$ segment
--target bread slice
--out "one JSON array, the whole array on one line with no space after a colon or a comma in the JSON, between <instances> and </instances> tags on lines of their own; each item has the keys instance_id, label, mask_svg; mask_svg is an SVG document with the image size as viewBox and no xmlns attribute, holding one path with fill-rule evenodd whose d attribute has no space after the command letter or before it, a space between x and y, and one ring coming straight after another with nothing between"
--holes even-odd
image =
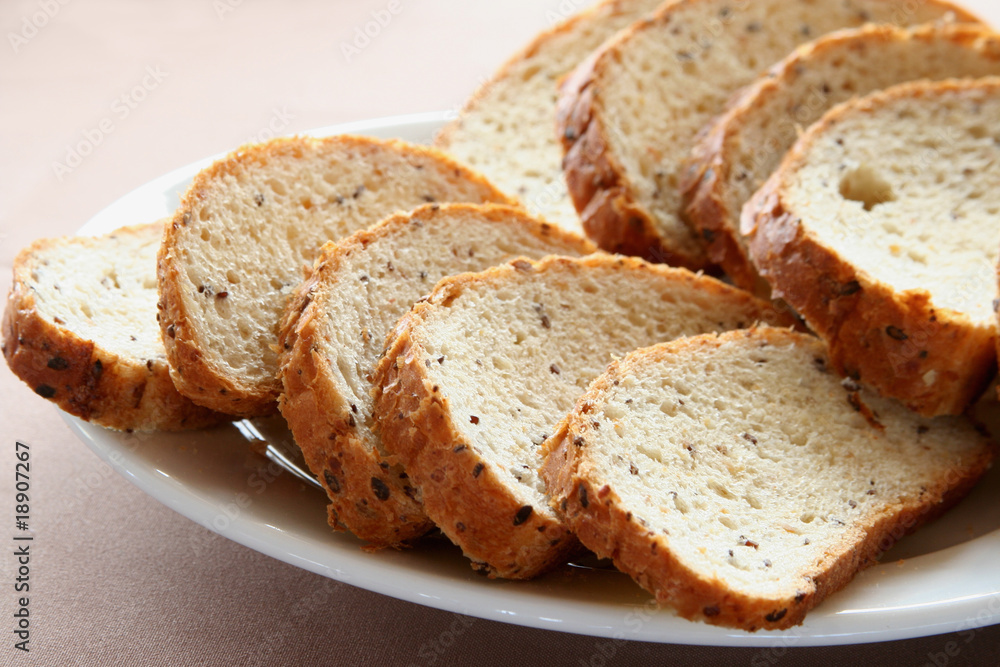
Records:
<instances>
[{"instance_id":1,"label":"bread slice","mask_svg":"<svg viewBox=\"0 0 1000 667\"><path fill-rule=\"evenodd\" d=\"M375 374L375 420L385 448L402 463L412 483L420 490L427 515L466 553L475 567L500 578L528 578L560 562L578 546L574 537L549 507L538 473L537 451L582 392L614 356L645 345L685 335L743 327L760 320L782 318L766 303L714 279L636 259L599 254L580 259L550 258L535 262L523 259L482 272L442 280L429 297L401 319Z\"/></svg>"},{"instance_id":2,"label":"bread slice","mask_svg":"<svg viewBox=\"0 0 1000 667\"><path fill-rule=\"evenodd\" d=\"M407 214L396 214L375 226L323 247L310 278L298 288L286 311L281 330L282 357L281 376L284 388L279 405L309 466L329 494L331 526L348 529L375 546L393 546L419 536L434 526L422 511L419 496L401 466L389 464L383 444L372 428L373 401L371 375L384 349L385 338L400 317L444 276L479 270L522 256L539 258L549 254L580 255L595 251L591 243L505 205L429 204Z\"/></svg>"},{"instance_id":3,"label":"bread slice","mask_svg":"<svg viewBox=\"0 0 1000 667\"><path fill-rule=\"evenodd\" d=\"M984 27L970 24L936 24L907 29L886 25L874 25L838 32L803 46L772 68L770 72L743 90L711 126L692 151L682 182L688 218L704 237L710 261L721 265L737 286L766 293L766 285L759 280L739 231L739 217L744 204L779 165L784 154L792 147L801 130L818 120L831 107L848 99L917 79L972 78L1000 74L1000 35Z\"/></svg>"},{"instance_id":4,"label":"bread slice","mask_svg":"<svg viewBox=\"0 0 1000 667\"><path fill-rule=\"evenodd\" d=\"M444 127L435 139L435 145L483 173L506 192L516 193L528 210L568 230L582 233L580 220L569 198L561 168L562 150L554 128L558 81L610 36L654 10L663 0L604 0L593 7L571 17L539 35L525 48L514 56L477 90L454 120Z\"/></svg>"},{"instance_id":5,"label":"bread slice","mask_svg":"<svg viewBox=\"0 0 1000 667\"><path fill-rule=\"evenodd\" d=\"M224 416L196 405L178 393L169 377L169 370L156 321L156 291L155 258L163 230L163 222L123 228L100 237L66 237L38 240L20 252L13 263L13 280L3 319L3 353L11 370L41 396L48 399L67 412L95 424L119 430L174 430L202 428L227 421Z\"/></svg>"},{"instance_id":6,"label":"bread slice","mask_svg":"<svg viewBox=\"0 0 1000 667\"><path fill-rule=\"evenodd\" d=\"M922 418L895 402L861 390L831 373L823 345L811 336L779 329L763 328L688 338L633 352L595 381L553 438L542 472L553 501L581 541L598 555L613 558L616 565L684 618L747 630L787 628L801 623L807 611L845 584L899 539L961 498L988 468L993 454L991 444L965 418Z\"/></svg>"},{"instance_id":7,"label":"bread slice","mask_svg":"<svg viewBox=\"0 0 1000 667\"><path fill-rule=\"evenodd\" d=\"M678 0L664 5L650 20L639 22L607 43L562 82L557 121L566 151L564 165L568 187L586 231L603 248L697 269L709 264L700 240L681 216L680 180L682 163L695 143L696 134L714 115L720 113L731 93L755 80L762 70L790 53L797 46L834 30L875 22L909 24L929 22L949 16L972 22L976 18L948 2L900 0L759 0L751 3L726 0Z\"/></svg>"},{"instance_id":8,"label":"bread slice","mask_svg":"<svg viewBox=\"0 0 1000 667\"><path fill-rule=\"evenodd\" d=\"M160 324L174 381L180 391L199 404L236 415L253 416L274 413L281 386L277 376L277 329L283 307L324 242L339 239L373 224L392 213L430 202L459 201L513 203L483 178L435 150L398 141L344 135L321 139L304 137L286 138L244 147L198 174L167 229L159 256Z\"/></svg>"},{"instance_id":9,"label":"bread slice","mask_svg":"<svg viewBox=\"0 0 1000 667\"><path fill-rule=\"evenodd\" d=\"M959 414L980 394L996 371L994 341L996 326L992 305L996 292L995 270L1000 246L1000 188L1000 78L906 84L832 109L799 140L776 173L743 209L743 233L749 236L752 258L775 292L801 313L808 325L829 344L834 365L841 372L904 402L924 415Z\"/></svg>"}]
</instances>

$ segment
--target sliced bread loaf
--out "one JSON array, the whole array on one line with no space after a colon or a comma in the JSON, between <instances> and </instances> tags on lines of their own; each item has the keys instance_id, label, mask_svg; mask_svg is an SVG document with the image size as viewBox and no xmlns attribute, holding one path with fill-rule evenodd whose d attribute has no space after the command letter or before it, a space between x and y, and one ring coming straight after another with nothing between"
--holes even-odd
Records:
<instances>
[{"instance_id":1,"label":"sliced bread loaf","mask_svg":"<svg viewBox=\"0 0 1000 667\"><path fill-rule=\"evenodd\" d=\"M987 469L993 456L991 444L965 418L921 418L898 403L861 390L828 371L824 346L813 337L784 330L763 328L688 338L633 352L595 381L554 436L541 473L555 505L582 542L599 555L614 559L615 564L683 617L746 630L786 628L801 623L806 612L876 561L893 543L961 498Z\"/></svg>"},{"instance_id":2,"label":"sliced bread loaf","mask_svg":"<svg viewBox=\"0 0 1000 667\"><path fill-rule=\"evenodd\" d=\"M178 393L171 381L165 353L156 322L156 254L163 231L163 223L123 228L101 237L65 237L37 241L21 251L13 263L14 277L3 319L3 353L11 369L39 395L51 400L68 413L102 426L122 430L176 430L202 428L226 421L224 416L196 405Z\"/></svg>"},{"instance_id":3,"label":"sliced bread loaf","mask_svg":"<svg viewBox=\"0 0 1000 667\"><path fill-rule=\"evenodd\" d=\"M948 2L900 0L759 0L751 3L728 0L680 0L666 4L650 20L639 22L607 43L562 82L557 119L566 151L564 165L569 190L588 234L603 248L699 269L709 263L700 240L681 216L680 166L695 143L696 134L724 105L733 92L756 79L763 69L789 54L798 45L834 30L874 22L909 24L929 22L951 15L968 22L976 19Z\"/></svg>"},{"instance_id":4,"label":"sliced bread loaf","mask_svg":"<svg viewBox=\"0 0 1000 667\"><path fill-rule=\"evenodd\" d=\"M505 191L516 194L528 210L564 228L578 233L582 231L580 221L567 192L561 166L562 150L554 128L558 80L614 33L654 10L663 0L605 0L538 35L528 46L514 56L477 90L454 120L444 127L435 140L435 145L480 171Z\"/></svg>"},{"instance_id":5,"label":"sliced bread loaf","mask_svg":"<svg viewBox=\"0 0 1000 667\"><path fill-rule=\"evenodd\" d=\"M766 284L761 285L739 230L739 217L744 204L778 166L801 132L835 104L901 83L922 79L971 78L1000 74L1000 36L987 28L971 24L938 24L905 29L887 25L873 25L837 32L799 48L739 94L720 117L716 119L692 151L682 184L686 203L686 214L705 240L709 259L722 267L738 286L766 293Z\"/></svg>"},{"instance_id":6,"label":"sliced bread loaf","mask_svg":"<svg viewBox=\"0 0 1000 667\"><path fill-rule=\"evenodd\" d=\"M549 507L538 472L537 451L582 392L614 356L648 344L691 334L736 328L778 317L770 305L713 279L635 259L600 254L580 259L548 258L535 263L522 258L504 266L442 280L428 299L401 318L375 375L375 420L385 448L402 463L412 483L420 490L427 515L466 553L476 567L501 578L528 578L560 562L578 546L571 533Z\"/></svg>"},{"instance_id":7,"label":"sliced bread loaf","mask_svg":"<svg viewBox=\"0 0 1000 667\"><path fill-rule=\"evenodd\" d=\"M995 272L1000 238L1000 78L907 84L834 108L802 136L779 169L743 210L743 234L749 235L752 258L777 295L785 299L829 345L836 369L927 415L960 413L976 398L996 371L994 340L996 326L991 304L996 296Z\"/></svg>"},{"instance_id":8,"label":"sliced bread loaf","mask_svg":"<svg viewBox=\"0 0 1000 667\"><path fill-rule=\"evenodd\" d=\"M397 210L408 210L428 202L461 201L510 203L509 199L476 174L437 151L403 142L342 135L323 139L295 137L244 147L197 175L167 229L159 256L160 324L174 381L180 391L200 404L243 417L273 413L281 386L277 376L277 329L283 307L322 244L371 225Z\"/></svg>"},{"instance_id":9,"label":"sliced bread loaf","mask_svg":"<svg viewBox=\"0 0 1000 667\"><path fill-rule=\"evenodd\" d=\"M324 246L308 280L299 287L287 308L281 330L283 394L279 405L308 464L329 495L331 526L347 529L376 546L391 546L421 535L433 526L422 510L418 495L401 466L388 463L384 446L372 427L372 373L384 349L385 338L397 321L444 276L481 270L520 256L539 258L550 254L583 255L595 248L581 237L564 232L506 205L430 204L407 214L396 214L368 230L362 230L341 241Z\"/></svg>"}]
</instances>

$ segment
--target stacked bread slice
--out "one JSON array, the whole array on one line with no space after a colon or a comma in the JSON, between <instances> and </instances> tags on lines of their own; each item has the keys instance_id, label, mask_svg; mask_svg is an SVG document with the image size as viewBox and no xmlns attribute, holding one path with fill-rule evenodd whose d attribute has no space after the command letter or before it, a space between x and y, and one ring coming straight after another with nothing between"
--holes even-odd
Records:
<instances>
[{"instance_id":1,"label":"stacked bread slice","mask_svg":"<svg viewBox=\"0 0 1000 667\"><path fill-rule=\"evenodd\" d=\"M524 259L477 274L458 276L440 282L426 302L416 305L396 326L376 373L375 418L385 447L403 463L410 481L420 489L426 512L478 567L496 577L529 578L564 560L577 543L549 506L538 472L538 452L577 397L614 357L639 347L692 334L741 328L759 322L784 321L769 304L710 278L629 258L597 255L581 259L549 258L536 263Z\"/></svg>"},{"instance_id":2,"label":"stacked bread slice","mask_svg":"<svg viewBox=\"0 0 1000 667\"><path fill-rule=\"evenodd\" d=\"M160 223L124 228L100 237L75 237L39 240L20 252L14 263L14 277L3 319L3 352L9 367L39 395L51 400L68 413L103 426L121 430L174 430L204 428L227 421L226 416L197 405L178 392L171 381L165 352L156 323L156 287L155 258L164 225Z\"/></svg>"},{"instance_id":3,"label":"stacked bread slice","mask_svg":"<svg viewBox=\"0 0 1000 667\"><path fill-rule=\"evenodd\" d=\"M984 473L992 458L992 445L962 418L924 419L899 404L844 383L831 370L823 344L807 334L765 328L693 337L640 350L613 364L588 390L552 439L542 473L559 513L587 547L609 559L684 617L748 630L785 628L801 623L807 611L842 586L900 538L953 504Z\"/></svg>"},{"instance_id":4,"label":"stacked bread slice","mask_svg":"<svg viewBox=\"0 0 1000 667\"><path fill-rule=\"evenodd\" d=\"M1000 36L985 27L969 24L935 24L906 29L888 25L868 25L858 29L840 31L806 44L775 65L767 74L742 90L723 113L707 127L688 159L681 186L685 202L685 216L705 241L710 261L719 265L738 286L766 294L768 285L758 277L738 225L742 207L778 166L801 132L837 104L905 82L923 79L973 78L1000 74Z\"/></svg>"},{"instance_id":5,"label":"stacked bread slice","mask_svg":"<svg viewBox=\"0 0 1000 667\"><path fill-rule=\"evenodd\" d=\"M656 8L663 0L603 0L591 8L571 17L539 35L484 83L453 120L442 129L435 140L435 146L479 170L502 189L515 195L530 212L578 234L582 231L580 220L569 197L562 174L562 148L552 127L555 113L557 82L605 40Z\"/></svg>"},{"instance_id":6,"label":"stacked bread slice","mask_svg":"<svg viewBox=\"0 0 1000 667\"><path fill-rule=\"evenodd\" d=\"M403 142L340 135L323 139L289 138L246 147L198 174L166 231L158 258L159 321L177 389L199 404L243 417L274 413L280 389L277 354L274 347L281 311L323 242L342 238L400 209L409 209L424 203L454 201L510 203L510 199L480 176L437 151Z\"/></svg>"},{"instance_id":7,"label":"stacked bread slice","mask_svg":"<svg viewBox=\"0 0 1000 667\"><path fill-rule=\"evenodd\" d=\"M996 371L995 338L996 269L1000 247L1000 190L996 186L1000 165L1000 78L906 84L835 108L803 135L771 178L744 209L744 232L750 236L750 251L763 276L828 345L837 370L928 415L959 414L981 393Z\"/></svg>"},{"instance_id":8,"label":"stacked bread slice","mask_svg":"<svg viewBox=\"0 0 1000 667\"><path fill-rule=\"evenodd\" d=\"M323 247L308 280L302 283L286 309L280 334L282 395L281 409L309 466L330 496L330 525L347 529L376 546L394 546L421 535L433 526L421 507L420 490L400 465L390 465L383 439L374 429L373 374L386 337L399 318L446 276L485 269L515 258L587 254L595 248L588 242L508 206L459 204L427 204L410 213L393 215L370 229Z\"/></svg>"},{"instance_id":9,"label":"stacked bread slice","mask_svg":"<svg viewBox=\"0 0 1000 667\"><path fill-rule=\"evenodd\" d=\"M754 81L763 69L790 53L795 47L832 31L871 22L914 24L954 17L966 21L976 20L950 3L933 0L918 3L899 0L857 0L830 2L815 0L763 0L735 3L730 0L680 0L664 4L650 20L639 22L602 46L562 83L557 122L566 150L564 162L568 187L587 232L602 248L695 268L707 267L708 259L700 239L681 217L681 165L702 126L722 110L727 100L737 89Z\"/></svg>"}]
</instances>

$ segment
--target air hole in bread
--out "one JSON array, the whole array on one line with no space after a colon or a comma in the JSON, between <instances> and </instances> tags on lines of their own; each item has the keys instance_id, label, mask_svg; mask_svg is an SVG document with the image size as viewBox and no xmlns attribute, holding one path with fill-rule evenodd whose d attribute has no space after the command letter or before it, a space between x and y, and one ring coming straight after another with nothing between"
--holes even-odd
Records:
<instances>
[{"instance_id":1,"label":"air hole in bread","mask_svg":"<svg viewBox=\"0 0 1000 667\"><path fill-rule=\"evenodd\" d=\"M976 139L982 139L988 136L989 133L986 127L981 125L976 125L969 128L968 131L971 136Z\"/></svg>"},{"instance_id":2,"label":"air hole in bread","mask_svg":"<svg viewBox=\"0 0 1000 667\"><path fill-rule=\"evenodd\" d=\"M502 371L514 371L514 366L507 358L496 356L492 356L492 363L495 368Z\"/></svg>"},{"instance_id":3,"label":"air hole in bread","mask_svg":"<svg viewBox=\"0 0 1000 667\"><path fill-rule=\"evenodd\" d=\"M245 319L239 319L237 326L238 332L240 336L243 340L250 340L252 336L251 328Z\"/></svg>"},{"instance_id":4,"label":"air hole in bread","mask_svg":"<svg viewBox=\"0 0 1000 667\"><path fill-rule=\"evenodd\" d=\"M287 190L285 184L281 181L277 179L272 178L267 181L267 185L272 191L276 195L283 196L287 194Z\"/></svg>"},{"instance_id":5,"label":"air hole in bread","mask_svg":"<svg viewBox=\"0 0 1000 667\"><path fill-rule=\"evenodd\" d=\"M840 183L840 194L846 199L862 203L864 210L869 211L881 204L896 200L891 185L872 169L866 165L861 165L846 172L842 177Z\"/></svg>"},{"instance_id":6,"label":"air hole in bread","mask_svg":"<svg viewBox=\"0 0 1000 667\"><path fill-rule=\"evenodd\" d=\"M719 496L727 500L732 500L736 497L727 487L715 480L710 480L706 483L708 487Z\"/></svg>"}]
</instances>

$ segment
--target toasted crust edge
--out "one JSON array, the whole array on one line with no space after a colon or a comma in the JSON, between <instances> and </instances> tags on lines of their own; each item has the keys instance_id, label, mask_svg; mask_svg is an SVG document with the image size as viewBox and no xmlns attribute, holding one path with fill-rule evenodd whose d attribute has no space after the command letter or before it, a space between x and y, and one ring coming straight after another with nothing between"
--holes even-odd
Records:
<instances>
[{"instance_id":1,"label":"toasted crust edge","mask_svg":"<svg viewBox=\"0 0 1000 667\"><path fill-rule=\"evenodd\" d=\"M483 82L465 102L458 113L458 117L452 120L437 132L433 141L434 147L447 151L453 139L453 135L461 125L463 116L475 111L483 103L489 92L498 81L508 78L515 66L522 62L533 58L544 44L555 36L573 31L581 23L598 19L603 15L619 13L623 4L627 4L627 0L603 0L595 5L586 8L536 35L529 43L509 57L487 80Z\"/></svg>"},{"instance_id":2,"label":"toasted crust edge","mask_svg":"<svg viewBox=\"0 0 1000 667\"><path fill-rule=\"evenodd\" d=\"M693 234L687 247L680 248L668 243L657 233L652 216L638 203L628 184L628 177L623 166L616 161L610 149L608 134L601 117L599 104L594 98L594 84L599 77L602 54L611 50L628 34L645 25L652 23L654 19L643 19L624 31L601 47L564 78L559 87L556 117L557 131L564 148L563 168L568 191L588 236L606 251L642 257L650 261L680 266L697 271L711 268L707 258Z\"/></svg>"},{"instance_id":3,"label":"toasted crust edge","mask_svg":"<svg viewBox=\"0 0 1000 667\"><path fill-rule=\"evenodd\" d=\"M728 179L733 167L729 157L729 149L743 117L757 106L762 95L770 94L796 76L794 69L798 63L815 53L864 39L883 41L901 41L914 38L925 41L937 37L978 49L979 40L997 35L987 27L976 23L944 24L935 23L909 28L883 24L875 24L834 32L801 46L771 68L768 73L736 94L725 110L704 129L681 170L682 207L687 220L696 228L705 242L709 260L721 267L737 286L765 297L768 293L768 286L759 275L741 240L739 228L741 211L728 209L726 193Z\"/></svg>"},{"instance_id":4,"label":"toasted crust edge","mask_svg":"<svg viewBox=\"0 0 1000 667\"><path fill-rule=\"evenodd\" d=\"M380 464L387 463L358 433L348 402L332 382L329 361L313 348L313 341L323 336L323 295L330 286L329 277L338 271L345 257L415 221L424 222L444 213L464 212L498 224L511 220L530 226L538 237L558 238L568 246L576 245L580 255L595 251L592 244L549 223L530 217L521 209L505 205L433 204L420 207L411 212L392 215L371 228L359 231L342 241L324 246L309 277L296 291L285 311L279 334L282 361L280 373L284 387L279 403L280 409L305 456L309 466L329 495L331 525L343 527L376 546L397 546L427 532L434 525L424 513L418 493L406 482L389 477ZM380 499L368 480L378 478L389 492L389 498ZM377 517L373 516L372 506L379 508Z\"/></svg>"},{"instance_id":5,"label":"toasted crust edge","mask_svg":"<svg viewBox=\"0 0 1000 667\"><path fill-rule=\"evenodd\" d=\"M996 326L974 323L966 314L932 305L929 291L911 290L900 293L841 259L835 252L815 239L783 201L784 175L794 171L803 162L810 140L826 131L860 103L868 108L892 98L927 89L959 90L980 84L948 80L934 83L919 82L899 85L888 91L835 107L807 131L785 158L781 166L743 209L740 232L748 237L750 253L762 276L771 284L775 296L784 299L802 315L810 327L829 345L831 360L838 371L875 388L884 395L896 398L924 416L960 414L985 390L997 370ZM936 373L930 387L923 379L929 373Z\"/></svg>"},{"instance_id":6,"label":"toasted crust edge","mask_svg":"<svg viewBox=\"0 0 1000 667\"><path fill-rule=\"evenodd\" d=\"M265 385L244 382L221 369L204 355L198 326L188 312L184 299L182 262L173 252L195 205L206 197L211 184L219 178L237 173L263 159L277 158L286 153L304 150L321 150L340 145L376 146L405 153L421 155L441 163L454 171L455 177L474 183L483 188L485 197L497 203L517 205L516 201L497 189L483 177L439 150L398 140L349 135L337 135L321 138L297 136L274 139L266 143L243 146L197 174L172 219L166 226L158 258L159 307L159 321L173 381L178 390L196 403L219 411L244 417L264 416L276 413L281 384L277 377Z\"/></svg>"},{"instance_id":7,"label":"toasted crust edge","mask_svg":"<svg viewBox=\"0 0 1000 667\"><path fill-rule=\"evenodd\" d=\"M147 365L109 351L43 316L38 309L30 278L31 265L36 254L67 240L63 237L36 241L20 252L14 262L14 275L2 323L3 353L11 370L38 394L50 400L67 413L104 427L126 431L173 431L211 427L229 421L228 417L195 404L178 392L170 379L167 363L161 360L150 360ZM113 234L145 234L151 226L141 225L118 229Z\"/></svg>"},{"instance_id":8,"label":"toasted crust edge","mask_svg":"<svg viewBox=\"0 0 1000 667\"><path fill-rule=\"evenodd\" d=\"M394 339L376 373L376 418L383 439L421 489L425 511L472 562L473 568L495 578L528 579L564 562L580 548L577 539L549 508L532 508L526 520L520 516L525 507L483 461L474 445L466 441L451 421L447 399L440 396L427 376L421 360L426 356L421 345L409 336L408 324L421 318L420 306L399 321ZM518 539L511 539L511 530L519 531Z\"/></svg>"},{"instance_id":9,"label":"toasted crust edge","mask_svg":"<svg viewBox=\"0 0 1000 667\"><path fill-rule=\"evenodd\" d=\"M589 435L586 414L617 381L630 374L647 359L719 344L737 336L760 336L777 343L795 337L808 341L810 337L780 329L763 328L697 336L645 348L611 364L605 374L594 382L552 438L544 454L541 475L548 488L552 504L577 534L582 543L601 557L611 558L615 565L656 597L658 603L672 607L684 618L750 631L786 629L801 623L809 610L851 581L858 571L875 564L880 555L904 536L946 511L968 493L988 468L993 457L993 448L985 445L978 457L962 468L949 470L945 478L959 477L952 485L946 480L921 495L927 501L900 506L894 514L878 513L870 526L855 533L854 544L846 543L841 553L827 557L812 580L812 590L802 590L789 599L764 599L728 592L722 582L696 574L672 555L662 536L652 534L623 509L620 497L606 484L598 488L581 471L584 456L574 442Z\"/></svg>"}]
</instances>

